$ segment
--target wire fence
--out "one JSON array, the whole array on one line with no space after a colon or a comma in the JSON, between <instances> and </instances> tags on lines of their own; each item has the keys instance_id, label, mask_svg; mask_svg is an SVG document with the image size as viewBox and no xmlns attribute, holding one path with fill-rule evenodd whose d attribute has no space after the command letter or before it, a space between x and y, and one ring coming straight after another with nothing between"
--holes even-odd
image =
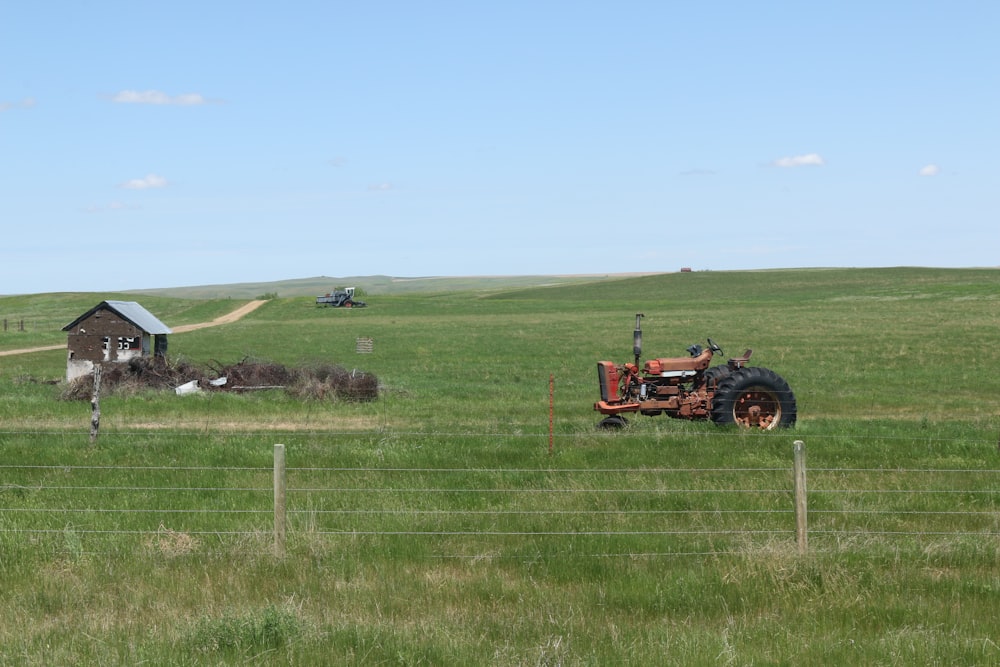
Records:
<instances>
[{"instance_id":1,"label":"wire fence","mask_svg":"<svg viewBox=\"0 0 1000 667\"><path fill-rule=\"evenodd\" d=\"M274 465L168 466L88 465L0 465L0 548L111 552L142 547L153 551L231 549L282 553L302 542L321 540L347 548L374 548L433 558L525 557L537 553L568 553L595 557L730 554L783 545L813 552L860 544L924 548L967 543L1000 545L1000 470L961 468L797 468L790 446L787 465L771 467L693 468L424 467L312 466L293 457L286 468L284 445L274 446Z\"/></svg>"},{"instance_id":2,"label":"wire fence","mask_svg":"<svg viewBox=\"0 0 1000 667\"><path fill-rule=\"evenodd\" d=\"M27 331L25 320L22 318L10 318L4 317L0 326L0 331L5 333L9 331L23 332ZM31 323L27 324L30 328Z\"/></svg>"}]
</instances>

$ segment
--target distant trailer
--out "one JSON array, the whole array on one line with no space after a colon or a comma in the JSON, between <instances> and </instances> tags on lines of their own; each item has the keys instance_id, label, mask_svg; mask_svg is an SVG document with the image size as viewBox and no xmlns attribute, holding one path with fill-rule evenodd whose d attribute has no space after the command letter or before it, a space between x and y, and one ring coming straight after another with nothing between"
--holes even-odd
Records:
<instances>
[{"instance_id":1,"label":"distant trailer","mask_svg":"<svg viewBox=\"0 0 1000 667\"><path fill-rule=\"evenodd\" d=\"M339 289L321 296L316 297L316 306L344 308L360 308L368 305L363 301L354 299L355 287L349 287L341 290Z\"/></svg>"}]
</instances>

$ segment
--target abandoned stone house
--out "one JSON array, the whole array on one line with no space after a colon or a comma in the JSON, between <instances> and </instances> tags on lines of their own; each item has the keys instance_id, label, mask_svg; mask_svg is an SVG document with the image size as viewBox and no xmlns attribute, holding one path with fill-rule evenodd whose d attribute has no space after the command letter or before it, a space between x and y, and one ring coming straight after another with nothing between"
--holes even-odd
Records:
<instances>
[{"instance_id":1,"label":"abandoned stone house","mask_svg":"<svg viewBox=\"0 0 1000 667\"><path fill-rule=\"evenodd\" d=\"M165 356L167 349L167 334L173 333L168 327L137 302L106 300L95 306L63 328L68 334L67 382L91 373L97 364L122 363L139 356Z\"/></svg>"}]
</instances>

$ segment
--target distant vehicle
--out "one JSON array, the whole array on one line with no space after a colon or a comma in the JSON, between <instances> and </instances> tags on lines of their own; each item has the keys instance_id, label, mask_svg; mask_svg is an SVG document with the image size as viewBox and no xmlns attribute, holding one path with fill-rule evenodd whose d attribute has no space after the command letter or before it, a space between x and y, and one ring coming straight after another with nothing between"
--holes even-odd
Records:
<instances>
[{"instance_id":1,"label":"distant vehicle","mask_svg":"<svg viewBox=\"0 0 1000 667\"><path fill-rule=\"evenodd\" d=\"M316 306L344 308L362 308L367 306L366 302L354 299L355 287L348 287L343 289L338 289L324 295L316 297Z\"/></svg>"}]
</instances>

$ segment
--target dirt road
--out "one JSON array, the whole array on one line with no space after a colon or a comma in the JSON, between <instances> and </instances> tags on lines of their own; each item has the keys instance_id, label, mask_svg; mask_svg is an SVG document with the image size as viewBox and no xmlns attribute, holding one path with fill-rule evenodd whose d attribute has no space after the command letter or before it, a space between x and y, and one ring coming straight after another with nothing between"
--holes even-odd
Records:
<instances>
[{"instance_id":1,"label":"dirt road","mask_svg":"<svg viewBox=\"0 0 1000 667\"><path fill-rule=\"evenodd\" d=\"M249 302L243 306L225 315L219 317L209 322L172 327L173 333L181 333L224 324L232 323L237 321L249 313L255 310L264 304L267 300L255 300Z\"/></svg>"},{"instance_id":2,"label":"dirt road","mask_svg":"<svg viewBox=\"0 0 1000 667\"><path fill-rule=\"evenodd\" d=\"M172 327L172 333L182 333L199 329L235 322L264 304L267 300L253 300L227 314L208 322ZM65 344L0 351L0 357L21 354L62 349L67 349Z\"/></svg>"}]
</instances>

